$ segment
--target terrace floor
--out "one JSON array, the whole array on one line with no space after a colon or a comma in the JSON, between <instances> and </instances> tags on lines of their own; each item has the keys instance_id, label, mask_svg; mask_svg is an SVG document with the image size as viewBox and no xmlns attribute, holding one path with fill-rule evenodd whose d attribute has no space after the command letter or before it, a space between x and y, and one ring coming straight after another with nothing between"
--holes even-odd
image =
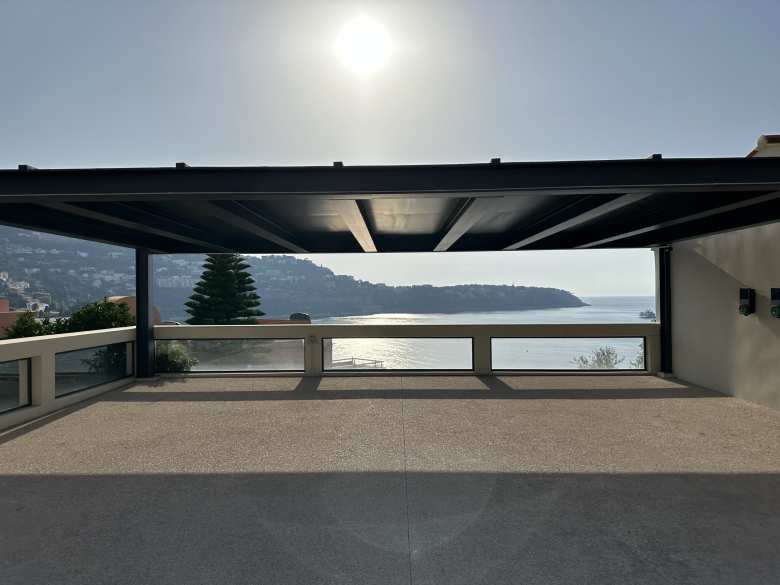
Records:
<instances>
[{"instance_id":1,"label":"terrace floor","mask_svg":"<svg viewBox=\"0 0 780 585\"><path fill-rule=\"evenodd\" d=\"M780 412L654 376L386 377L166 379L113 392L0 436L0 581L5 585L40 583L77 584L465 584L768 584L780 576Z\"/></svg>"}]
</instances>

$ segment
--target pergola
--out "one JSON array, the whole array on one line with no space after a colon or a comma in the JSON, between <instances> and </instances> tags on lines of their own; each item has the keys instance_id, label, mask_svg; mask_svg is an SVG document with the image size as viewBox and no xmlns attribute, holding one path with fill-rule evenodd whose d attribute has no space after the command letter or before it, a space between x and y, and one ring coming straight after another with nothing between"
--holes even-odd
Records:
<instances>
[{"instance_id":1,"label":"pergola","mask_svg":"<svg viewBox=\"0 0 780 585\"><path fill-rule=\"evenodd\" d=\"M659 247L659 275L662 369L671 367L669 244L683 239L780 220L780 158L665 159L657 155L639 160L508 163L495 159L486 164L387 166L272 167L191 167L181 162L170 168L40 169L21 164L17 170L0 170L0 223L136 248L138 373L142 378L153 373L153 333L151 319L151 254L223 252L271 253L425 252Z\"/></svg>"}]
</instances>

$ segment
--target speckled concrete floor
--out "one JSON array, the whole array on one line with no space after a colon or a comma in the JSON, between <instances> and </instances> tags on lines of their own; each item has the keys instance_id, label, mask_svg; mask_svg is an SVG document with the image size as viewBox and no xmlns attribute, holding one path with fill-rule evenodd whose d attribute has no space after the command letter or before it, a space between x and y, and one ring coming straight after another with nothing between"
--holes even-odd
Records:
<instances>
[{"instance_id":1,"label":"speckled concrete floor","mask_svg":"<svg viewBox=\"0 0 780 585\"><path fill-rule=\"evenodd\" d=\"M780 412L651 376L533 376L492 378L428 376L398 377L167 379L110 393L40 422L0 435L0 583L233 584L363 584L655 583L773 584L780 573Z\"/></svg>"}]
</instances>

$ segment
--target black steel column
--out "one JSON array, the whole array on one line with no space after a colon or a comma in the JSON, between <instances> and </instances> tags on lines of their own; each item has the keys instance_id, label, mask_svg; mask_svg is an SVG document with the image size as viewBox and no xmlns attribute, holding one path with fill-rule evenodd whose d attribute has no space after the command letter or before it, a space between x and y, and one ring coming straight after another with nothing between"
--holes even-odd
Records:
<instances>
[{"instance_id":1,"label":"black steel column","mask_svg":"<svg viewBox=\"0 0 780 585\"><path fill-rule=\"evenodd\" d=\"M660 372L669 373L673 373L672 354L672 310L671 305L672 301L671 294L671 247L658 248L659 309L661 356Z\"/></svg>"},{"instance_id":2,"label":"black steel column","mask_svg":"<svg viewBox=\"0 0 780 585\"><path fill-rule=\"evenodd\" d=\"M136 369L136 376L140 378L146 378L154 376L154 340L153 327L152 282L153 274L152 257L148 250L138 248L136 252L136 354L137 358Z\"/></svg>"}]
</instances>

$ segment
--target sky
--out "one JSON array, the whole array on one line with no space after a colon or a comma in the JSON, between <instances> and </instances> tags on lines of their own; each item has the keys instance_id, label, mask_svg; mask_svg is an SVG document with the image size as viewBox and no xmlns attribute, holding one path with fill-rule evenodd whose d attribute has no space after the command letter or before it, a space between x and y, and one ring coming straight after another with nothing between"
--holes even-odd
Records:
<instances>
[{"instance_id":1,"label":"sky","mask_svg":"<svg viewBox=\"0 0 780 585\"><path fill-rule=\"evenodd\" d=\"M13 168L20 162L42 167L169 166L178 161L204 165L372 164L484 162L495 156L507 161L643 158L655 152L668 157L745 155L761 133L780 133L780 76L778 72L780 4L777 0L595 1L386 2L72 1L0 0L0 168ZM486 282L555 283L583 294L652 294L652 259L646 250L615 253L590 251L447 256L319 257L315 259L341 272L388 283L451 282L455 275ZM383 25L395 48L384 68L367 78L356 75L334 55L334 42L342 26L361 14Z\"/></svg>"},{"instance_id":2,"label":"sky","mask_svg":"<svg viewBox=\"0 0 780 585\"><path fill-rule=\"evenodd\" d=\"M390 284L432 284L437 286L460 284L511 284L531 286L546 286L568 290L579 296L655 296L655 262L652 250L580 250L567 252L553 251L430 253L373 255L369 254L302 255L297 257L308 258L318 264L327 266L339 274L351 274L365 280Z\"/></svg>"}]
</instances>

